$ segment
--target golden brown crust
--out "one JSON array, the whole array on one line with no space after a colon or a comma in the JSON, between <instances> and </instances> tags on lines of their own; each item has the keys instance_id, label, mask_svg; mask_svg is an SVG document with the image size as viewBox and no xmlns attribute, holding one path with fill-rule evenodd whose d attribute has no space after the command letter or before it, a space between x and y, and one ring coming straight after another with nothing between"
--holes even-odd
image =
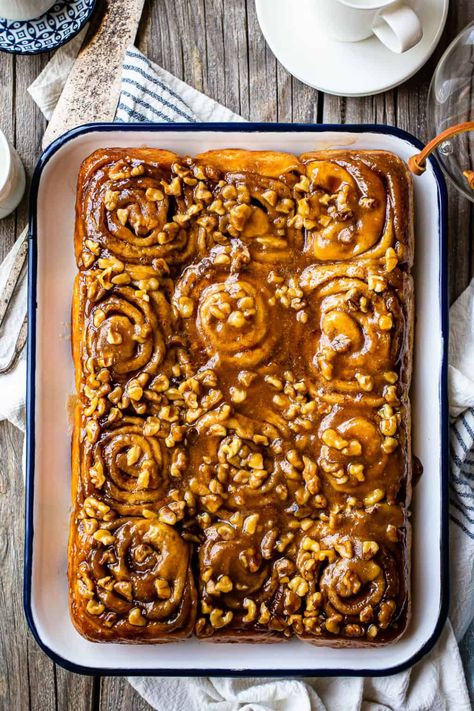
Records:
<instances>
[{"instance_id":1,"label":"golden brown crust","mask_svg":"<svg viewBox=\"0 0 474 711\"><path fill-rule=\"evenodd\" d=\"M210 173L213 169L225 173L252 173L259 177L276 178L291 172L298 174L304 172L304 167L299 159L294 154L265 151L249 151L241 149L223 149L213 150L199 154L192 159L192 164L201 167L204 171Z\"/></svg>"},{"instance_id":2,"label":"golden brown crust","mask_svg":"<svg viewBox=\"0 0 474 711\"><path fill-rule=\"evenodd\" d=\"M411 180L402 160L383 151L322 151L301 155L228 149L182 158L166 150L113 148L97 151L84 162L78 180L75 250L79 272L75 282L72 315L73 349L78 401L74 412L73 458L73 511L69 544L70 613L79 632L93 641L164 642L194 634L209 641L275 641L295 636L315 644L331 646L373 646L391 642L403 633L409 616L411 449L409 392L413 341L413 209Z\"/></svg>"}]
</instances>

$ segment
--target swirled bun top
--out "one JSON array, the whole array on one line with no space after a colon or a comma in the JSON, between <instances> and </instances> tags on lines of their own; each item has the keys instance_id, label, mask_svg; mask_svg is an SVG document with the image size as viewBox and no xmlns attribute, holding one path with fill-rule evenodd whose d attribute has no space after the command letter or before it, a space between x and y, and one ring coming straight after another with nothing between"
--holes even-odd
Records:
<instances>
[{"instance_id":1,"label":"swirled bun top","mask_svg":"<svg viewBox=\"0 0 474 711\"><path fill-rule=\"evenodd\" d=\"M403 634L409 615L411 451L409 392L413 325L413 226L411 180L398 157L381 151L319 151L298 156L287 153L225 149L190 157L152 148L98 150L83 163L78 179L75 249L78 271L74 289L72 327L77 393L73 447L73 511L69 548L69 581L72 621L89 640L145 643L169 641L195 634L201 639L258 641L296 636L317 645L361 646L387 644Z\"/></svg>"}]
</instances>

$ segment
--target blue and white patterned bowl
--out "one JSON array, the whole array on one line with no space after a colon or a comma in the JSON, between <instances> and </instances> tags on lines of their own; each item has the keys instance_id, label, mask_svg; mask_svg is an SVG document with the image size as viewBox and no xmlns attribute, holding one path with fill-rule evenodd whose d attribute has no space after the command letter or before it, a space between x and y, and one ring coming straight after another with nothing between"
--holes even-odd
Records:
<instances>
[{"instance_id":1,"label":"blue and white patterned bowl","mask_svg":"<svg viewBox=\"0 0 474 711\"><path fill-rule=\"evenodd\" d=\"M22 21L10 20L0 17L0 51L18 54L35 54L52 50L64 44L75 36L88 20L95 6L96 0L60 0L41 16L35 19Z\"/></svg>"}]
</instances>

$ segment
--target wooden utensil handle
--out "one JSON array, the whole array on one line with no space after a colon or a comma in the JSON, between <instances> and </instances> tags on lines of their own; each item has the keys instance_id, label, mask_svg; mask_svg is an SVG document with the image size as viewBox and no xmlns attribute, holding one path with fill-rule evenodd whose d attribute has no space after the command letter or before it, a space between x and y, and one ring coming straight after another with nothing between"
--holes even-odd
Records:
<instances>
[{"instance_id":1,"label":"wooden utensil handle","mask_svg":"<svg viewBox=\"0 0 474 711\"><path fill-rule=\"evenodd\" d=\"M71 129L84 123L113 121L120 93L121 71L126 50L134 42L145 0L105 0L100 6L103 12L98 30L81 50L70 73L43 139L44 148L60 135Z\"/></svg>"}]
</instances>

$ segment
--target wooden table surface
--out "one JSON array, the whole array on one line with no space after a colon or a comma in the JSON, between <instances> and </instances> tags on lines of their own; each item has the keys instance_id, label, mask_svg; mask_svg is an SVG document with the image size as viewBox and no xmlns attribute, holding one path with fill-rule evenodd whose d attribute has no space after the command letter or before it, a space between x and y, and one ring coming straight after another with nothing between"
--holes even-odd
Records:
<instances>
[{"instance_id":1,"label":"wooden table surface","mask_svg":"<svg viewBox=\"0 0 474 711\"><path fill-rule=\"evenodd\" d=\"M447 25L441 42L433 57L415 77L399 88L381 95L362 99L340 98L319 93L291 77L276 60L267 46L259 28L253 0L155 0L146 3L138 37L138 45L153 61L246 118L257 121L354 123L363 122L396 125L413 133L423 140L427 139L426 94L436 63L445 47L474 16L473 0L452 0ZM39 711L140 710L150 708L124 679L107 677L82 677L68 672L56 665L38 648L27 627L22 609L23 547L23 488L21 472L22 434L7 422L0 425L0 580L0 608L2 615L0 630L0 709L20 711L34 709ZM48 55L18 57L0 53L0 126L16 146L30 177L38 156L46 122L27 92L27 88L48 62ZM449 221L449 257L450 293L453 300L464 288L474 273L473 212L469 203L450 188ZM26 197L16 213L0 222L0 262L25 225L27 218L27 201Z\"/></svg>"}]
</instances>

